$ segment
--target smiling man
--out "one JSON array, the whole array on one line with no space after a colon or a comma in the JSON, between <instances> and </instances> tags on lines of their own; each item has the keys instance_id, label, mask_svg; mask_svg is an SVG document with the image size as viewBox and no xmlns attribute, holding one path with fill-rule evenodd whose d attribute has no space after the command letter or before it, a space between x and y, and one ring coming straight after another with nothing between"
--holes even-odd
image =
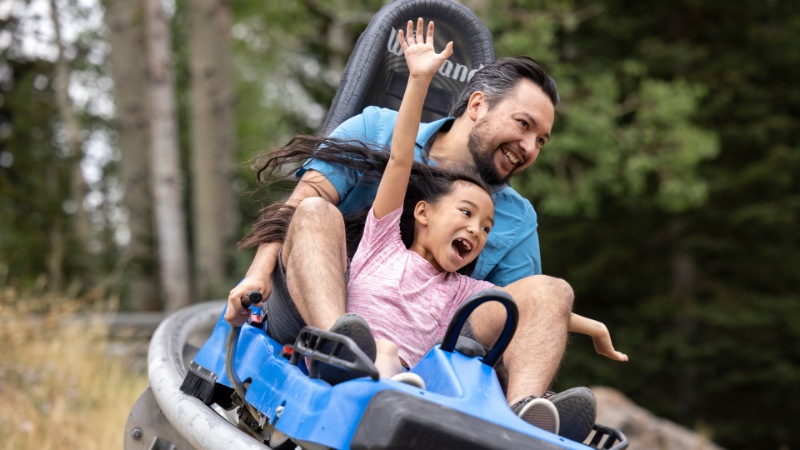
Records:
<instances>
[{"instance_id":1,"label":"smiling man","mask_svg":"<svg viewBox=\"0 0 800 450\"><path fill-rule=\"evenodd\" d=\"M494 225L471 276L504 287L517 301L520 313L518 330L503 357L508 372L507 400L523 419L534 422L526 407L533 399L544 395L559 366L565 348L573 300L572 288L563 280L542 275L536 213L531 203L506 184L509 178L534 163L542 147L549 141L558 97L556 84L540 64L529 57L504 58L478 70L452 105L451 117L421 125L416 141L415 159L442 167L473 166L492 187L495 207ZM313 160L296 174L301 179L287 203L297 207L282 244L260 242L255 230L243 240L242 245L259 247L245 278L230 293L225 319L233 326L241 326L248 316L240 301L251 290L261 291L268 300L268 333L280 343L291 343L306 323L328 331L346 311L346 285L348 264L342 215L359 211L372 204L377 186L350 168ZM371 107L337 127L330 137L362 141L377 150L386 149L391 142L397 111ZM559 410L561 435L581 442L590 431L595 419L595 399L588 389L576 388L549 397ZM469 319L467 332L487 348L496 340L507 318L503 306L491 301L478 308ZM362 347L374 347L374 343L364 342ZM360 345L358 336L351 336Z\"/></svg>"}]
</instances>

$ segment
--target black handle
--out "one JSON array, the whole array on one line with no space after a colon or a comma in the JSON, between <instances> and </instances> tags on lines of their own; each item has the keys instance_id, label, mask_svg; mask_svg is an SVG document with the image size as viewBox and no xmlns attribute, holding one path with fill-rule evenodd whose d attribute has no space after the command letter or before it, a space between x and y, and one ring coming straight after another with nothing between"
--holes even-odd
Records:
<instances>
[{"instance_id":1,"label":"black handle","mask_svg":"<svg viewBox=\"0 0 800 450\"><path fill-rule=\"evenodd\" d=\"M442 351L452 352L455 348L460 333L470 314L479 306L488 301L498 301L506 308L507 317L503 329L493 345L481 361L493 368L509 344L517 328L519 317L518 309L512 297L504 291L497 289L487 289L478 292L465 301L456 312L445 333L441 346Z\"/></svg>"},{"instance_id":2,"label":"black handle","mask_svg":"<svg viewBox=\"0 0 800 450\"><path fill-rule=\"evenodd\" d=\"M246 294L245 298L242 301L242 307L248 308L252 305L257 304L262 302L263 297L260 291L254 290Z\"/></svg>"}]
</instances>

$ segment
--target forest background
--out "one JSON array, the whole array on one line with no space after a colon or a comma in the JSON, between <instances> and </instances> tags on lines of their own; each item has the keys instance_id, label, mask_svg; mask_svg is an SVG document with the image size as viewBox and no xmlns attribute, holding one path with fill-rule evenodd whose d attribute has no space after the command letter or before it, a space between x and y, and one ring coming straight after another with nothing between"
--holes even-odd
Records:
<instances>
[{"instance_id":1,"label":"forest background","mask_svg":"<svg viewBox=\"0 0 800 450\"><path fill-rule=\"evenodd\" d=\"M800 416L800 236L797 229L800 202L800 3L783 0L656 0L645 2L614 0L464 0L492 32L498 56L526 54L545 62L560 86L561 98L552 139L533 167L512 184L537 207L545 273L567 279L576 290L576 312L607 322L618 348L631 356L630 363L617 364L595 355L588 340L574 338L555 387L602 384L616 388L655 413L703 433L727 449L800 449L800 435L791 431ZM265 202L287 191L259 192L249 160L260 152L286 142L293 134L314 132L320 127L354 43L374 13L387 2L375 0L226 1L222 0L6 0L0 4L0 288L5 292L45 294L52 291L91 303L112 303L127 311L173 310L192 302L224 297L245 271L253 252L236 250L236 244Z\"/></svg>"}]
</instances>

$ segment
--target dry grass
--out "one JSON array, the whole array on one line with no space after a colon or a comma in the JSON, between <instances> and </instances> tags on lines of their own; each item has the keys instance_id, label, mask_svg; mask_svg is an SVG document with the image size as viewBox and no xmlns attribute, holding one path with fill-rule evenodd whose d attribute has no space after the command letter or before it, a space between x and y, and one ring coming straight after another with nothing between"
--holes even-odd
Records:
<instances>
[{"instance_id":1,"label":"dry grass","mask_svg":"<svg viewBox=\"0 0 800 450\"><path fill-rule=\"evenodd\" d=\"M147 384L146 374L132 372L130 364L121 357L110 355L104 327L76 323L68 318L78 313L95 312L73 300L48 297L45 306L41 296L34 295L24 296L7 289L0 293L0 383L0 449L62 449L66 448L97 449L122 448L124 428L130 409Z\"/></svg>"}]
</instances>

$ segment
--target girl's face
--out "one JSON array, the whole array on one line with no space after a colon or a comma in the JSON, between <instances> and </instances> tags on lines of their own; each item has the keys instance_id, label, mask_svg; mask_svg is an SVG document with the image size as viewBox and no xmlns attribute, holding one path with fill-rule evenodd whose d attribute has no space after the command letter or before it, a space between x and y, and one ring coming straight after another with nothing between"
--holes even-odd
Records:
<instances>
[{"instance_id":1,"label":"girl's face","mask_svg":"<svg viewBox=\"0 0 800 450\"><path fill-rule=\"evenodd\" d=\"M489 194L478 186L467 182L456 182L452 191L433 203L421 201L417 204L414 212L416 221L415 228L415 237L411 249L421 255L440 271L455 272L475 260L484 247L489 233L494 223L494 206Z\"/></svg>"}]
</instances>

